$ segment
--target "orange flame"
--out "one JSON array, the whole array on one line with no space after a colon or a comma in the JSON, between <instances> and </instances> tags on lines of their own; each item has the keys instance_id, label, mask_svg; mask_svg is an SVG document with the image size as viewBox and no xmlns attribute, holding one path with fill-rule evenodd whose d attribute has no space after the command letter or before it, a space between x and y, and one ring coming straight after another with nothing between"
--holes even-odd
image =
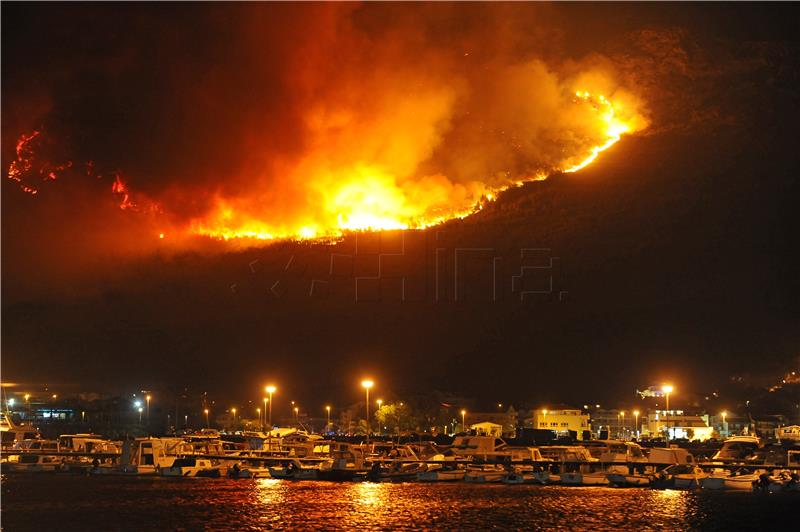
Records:
<instances>
[{"instance_id":1,"label":"orange flame","mask_svg":"<svg viewBox=\"0 0 800 532\"><path fill-rule=\"evenodd\" d=\"M499 193L512 186L520 186L526 182L544 180L555 172L574 173L593 163L600 154L618 142L623 135L643 129L646 121L633 109L626 109L603 95L581 90L574 92L574 105L585 107L581 111L591 118L591 124L584 125L599 143L583 151L567 155L562 162L549 169L543 169L498 185L475 182L465 186L452 183L442 175L409 180L391 168L396 161L368 163L361 161L331 170L327 165L318 165L315 161L302 163L299 180L315 184L314 207L305 217L290 218L279 225L253 214L251 205L241 205L237 200L218 198L215 211L191 223L189 231L194 234L223 240L238 239L308 239L339 236L346 231L424 228L466 216L483 208L486 202L494 201Z\"/></svg>"}]
</instances>

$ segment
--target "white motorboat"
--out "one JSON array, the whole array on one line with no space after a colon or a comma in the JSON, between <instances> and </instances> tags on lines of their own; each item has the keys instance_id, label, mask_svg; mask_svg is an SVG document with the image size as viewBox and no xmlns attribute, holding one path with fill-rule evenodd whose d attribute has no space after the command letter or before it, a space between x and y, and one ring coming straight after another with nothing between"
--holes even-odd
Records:
<instances>
[{"instance_id":1,"label":"white motorboat","mask_svg":"<svg viewBox=\"0 0 800 532\"><path fill-rule=\"evenodd\" d=\"M615 486L622 487L642 487L649 486L651 479L649 475L614 473L609 473L607 476L609 483Z\"/></svg>"},{"instance_id":2,"label":"white motorboat","mask_svg":"<svg viewBox=\"0 0 800 532\"><path fill-rule=\"evenodd\" d=\"M672 476L674 483L673 487L676 489L692 489L701 487L701 480L709 475L699 467L693 467L689 466L692 470L685 472L677 473Z\"/></svg>"},{"instance_id":3,"label":"white motorboat","mask_svg":"<svg viewBox=\"0 0 800 532\"><path fill-rule=\"evenodd\" d=\"M205 459L189 457L175 459L170 467L164 467L160 468L160 472L161 476L170 477L220 477L220 468L213 465L210 459Z\"/></svg>"},{"instance_id":4,"label":"white motorboat","mask_svg":"<svg viewBox=\"0 0 800 532\"><path fill-rule=\"evenodd\" d=\"M30 473L53 472L60 470L62 462L60 457L53 456L49 456L41 454L21 454L18 461L3 463L3 468L10 472L26 472Z\"/></svg>"},{"instance_id":5,"label":"white motorboat","mask_svg":"<svg viewBox=\"0 0 800 532\"><path fill-rule=\"evenodd\" d=\"M703 489L712 490L721 490L725 488L725 479L731 474L727 471L720 472L713 472L707 476L699 480L700 485Z\"/></svg>"},{"instance_id":6,"label":"white motorboat","mask_svg":"<svg viewBox=\"0 0 800 532\"><path fill-rule=\"evenodd\" d=\"M533 472L529 471L513 471L502 477L501 482L505 484L530 484L539 483L534 476Z\"/></svg>"},{"instance_id":7,"label":"white motorboat","mask_svg":"<svg viewBox=\"0 0 800 532\"><path fill-rule=\"evenodd\" d=\"M532 474L534 481L537 483L545 485L550 484L557 484L561 482L561 478L560 475L552 473L549 471L537 471Z\"/></svg>"},{"instance_id":8,"label":"white motorboat","mask_svg":"<svg viewBox=\"0 0 800 532\"><path fill-rule=\"evenodd\" d=\"M573 486L597 486L608 485L607 473L604 471L596 471L594 472L565 472L560 475L562 485Z\"/></svg>"},{"instance_id":9,"label":"white motorboat","mask_svg":"<svg viewBox=\"0 0 800 532\"><path fill-rule=\"evenodd\" d=\"M286 465L269 467L268 470L269 474L272 478L290 480L316 480L319 476L319 467L312 467L304 466L297 461L295 459Z\"/></svg>"},{"instance_id":10,"label":"white motorboat","mask_svg":"<svg viewBox=\"0 0 800 532\"><path fill-rule=\"evenodd\" d=\"M759 473L754 473L750 474L731 475L724 478L724 488L730 490L735 490L752 491L754 483L759 480Z\"/></svg>"},{"instance_id":11,"label":"white motorboat","mask_svg":"<svg viewBox=\"0 0 800 532\"><path fill-rule=\"evenodd\" d=\"M463 480L466 472L464 469L446 469L442 468L438 469L433 469L429 468L429 470L418 473L417 480L421 482L446 482L459 481Z\"/></svg>"},{"instance_id":12,"label":"white motorboat","mask_svg":"<svg viewBox=\"0 0 800 532\"><path fill-rule=\"evenodd\" d=\"M227 475L230 478L244 479L249 478L266 478L270 477L269 469L265 467L261 467L253 466L244 462L243 464L236 464L233 466L228 468Z\"/></svg>"},{"instance_id":13,"label":"white motorboat","mask_svg":"<svg viewBox=\"0 0 800 532\"><path fill-rule=\"evenodd\" d=\"M478 483L483 483L500 482L506 474L506 470L501 466L478 466L474 467L468 467L463 479L465 482Z\"/></svg>"}]
</instances>

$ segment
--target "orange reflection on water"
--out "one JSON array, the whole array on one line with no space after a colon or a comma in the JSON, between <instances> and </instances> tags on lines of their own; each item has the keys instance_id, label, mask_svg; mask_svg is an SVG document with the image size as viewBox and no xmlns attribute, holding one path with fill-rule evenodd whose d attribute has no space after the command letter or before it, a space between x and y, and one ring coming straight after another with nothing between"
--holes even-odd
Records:
<instances>
[{"instance_id":1,"label":"orange reflection on water","mask_svg":"<svg viewBox=\"0 0 800 532\"><path fill-rule=\"evenodd\" d=\"M350 490L352 493L352 500L363 506L367 506L371 507L387 502L387 492L388 484L384 484L369 482L363 482L361 483L353 484Z\"/></svg>"}]
</instances>

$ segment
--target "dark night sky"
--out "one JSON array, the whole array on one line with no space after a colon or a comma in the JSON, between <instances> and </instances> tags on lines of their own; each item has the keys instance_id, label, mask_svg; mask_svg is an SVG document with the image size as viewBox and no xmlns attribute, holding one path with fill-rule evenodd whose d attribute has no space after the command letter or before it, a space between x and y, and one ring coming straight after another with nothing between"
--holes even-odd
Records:
<instances>
[{"instance_id":1,"label":"dark night sky","mask_svg":"<svg viewBox=\"0 0 800 532\"><path fill-rule=\"evenodd\" d=\"M297 91L298 63L316 54L333 21L348 20L361 34L403 42L403 29L420 27L426 38L407 45L415 54L482 42L479 54L536 55L558 63L599 53L634 80L651 110L652 127L619 143L584 171L513 189L476 216L405 236L405 256L390 258L381 283L362 278L356 303L354 277L374 277L377 253L397 253L402 236L390 234L353 236L336 246L288 243L247 250L210 242L184 249L143 242L150 221L121 212L88 181L74 178L31 198L6 178L2 190L2 368L5 381L70 383L104 391L183 384L249 399L270 378L299 401L354 399L361 375L372 373L385 391L449 390L484 401L615 401L629 398L635 388L670 379L683 389L709 390L736 372L768 373L796 367L800 353L800 292L797 230L800 19L796 5L727 4L451 6L366 5L362 6L186 4L2 4L2 155L7 170L19 134L42 126L54 140L53 156L66 149L74 160L92 160L104 169L122 169L136 188L163 201L184 192L170 216L178 220L202 210L209 189L242 190L259 149L288 158L305 149L295 113L315 96ZM556 256L555 286L565 294L521 303L510 288L513 272ZM498 265L497 301L491 301L491 259ZM491 249L465 253L456 281L455 248ZM522 248L549 248L523 263L519 259ZM400 303L401 277L406 277L406 301Z\"/></svg>"}]
</instances>

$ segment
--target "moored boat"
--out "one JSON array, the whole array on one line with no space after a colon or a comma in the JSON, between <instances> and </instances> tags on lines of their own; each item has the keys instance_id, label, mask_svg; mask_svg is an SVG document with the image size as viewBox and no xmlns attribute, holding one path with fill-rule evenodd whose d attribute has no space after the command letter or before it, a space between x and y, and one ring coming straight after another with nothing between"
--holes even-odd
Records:
<instances>
[{"instance_id":1,"label":"moored boat","mask_svg":"<svg viewBox=\"0 0 800 532\"><path fill-rule=\"evenodd\" d=\"M212 464L211 460L191 457L186 457L175 459L171 466L159 468L161 476L170 477L217 477L221 476L220 468Z\"/></svg>"}]
</instances>

